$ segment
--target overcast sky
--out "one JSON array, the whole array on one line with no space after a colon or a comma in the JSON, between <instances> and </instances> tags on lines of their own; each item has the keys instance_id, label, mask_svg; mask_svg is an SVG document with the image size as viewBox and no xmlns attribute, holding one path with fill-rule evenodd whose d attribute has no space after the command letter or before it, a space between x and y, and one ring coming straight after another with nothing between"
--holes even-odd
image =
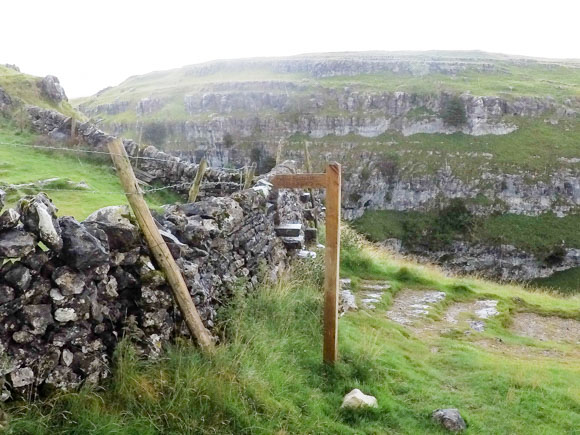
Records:
<instances>
[{"instance_id":1,"label":"overcast sky","mask_svg":"<svg viewBox=\"0 0 580 435\"><path fill-rule=\"evenodd\" d=\"M70 98L89 95L107 86L118 84L129 76L216 59L258 56L280 56L312 52L364 50L418 50L443 49L465 50L478 49L487 51L543 57L580 58L580 0L525 1L515 0L408 0L388 1L292 0L282 1L240 0L236 1L118 0L0 0L0 63L15 63L25 72L41 76L52 74L59 77Z\"/></svg>"}]
</instances>

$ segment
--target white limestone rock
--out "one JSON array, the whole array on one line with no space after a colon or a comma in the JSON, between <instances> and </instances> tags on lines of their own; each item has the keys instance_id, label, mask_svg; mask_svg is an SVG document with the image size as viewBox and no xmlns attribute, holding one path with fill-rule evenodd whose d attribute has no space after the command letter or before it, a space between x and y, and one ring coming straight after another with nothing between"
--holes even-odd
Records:
<instances>
[{"instance_id":1,"label":"white limestone rock","mask_svg":"<svg viewBox=\"0 0 580 435\"><path fill-rule=\"evenodd\" d=\"M373 396L368 395L364 394L360 389L354 389L345 396L342 403L341 408L354 409L370 407L373 408L378 408L378 404L377 399Z\"/></svg>"}]
</instances>

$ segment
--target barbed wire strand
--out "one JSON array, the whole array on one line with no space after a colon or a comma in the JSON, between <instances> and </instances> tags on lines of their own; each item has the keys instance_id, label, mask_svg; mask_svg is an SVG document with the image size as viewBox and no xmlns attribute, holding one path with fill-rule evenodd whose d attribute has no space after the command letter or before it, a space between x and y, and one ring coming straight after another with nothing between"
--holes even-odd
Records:
<instances>
[{"instance_id":1,"label":"barbed wire strand","mask_svg":"<svg viewBox=\"0 0 580 435\"><path fill-rule=\"evenodd\" d=\"M126 156L119 154L114 154L104 151L89 150L85 149L72 148L48 146L36 145L31 145L14 143L0 142L0 145L4 145L34 149L53 150L71 152L94 154L107 155L113 155L122 157ZM178 157L172 156L168 159L162 159L151 157L126 155L129 159L140 160L146 160L175 163L180 161L184 163L189 163ZM244 169L248 166L246 164L241 168L237 169L223 168L219 168L220 171L231 173L237 173L240 169Z\"/></svg>"}]
</instances>

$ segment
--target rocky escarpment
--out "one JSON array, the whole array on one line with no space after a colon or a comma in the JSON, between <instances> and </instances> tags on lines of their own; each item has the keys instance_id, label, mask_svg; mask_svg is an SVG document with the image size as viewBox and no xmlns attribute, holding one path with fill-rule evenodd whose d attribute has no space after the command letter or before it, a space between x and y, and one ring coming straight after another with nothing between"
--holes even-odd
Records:
<instances>
[{"instance_id":1,"label":"rocky escarpment","mask_svg":"<svg viewBox=\"0 0 580 435\"><path fill-rule=\"evenodd\" d=\"M454 273L467 274L474 274L488 278L505 281L518 281L523 282L551 276L556 272L566 270L580 266L580 249L570 248L564 249L557 258L549 259L542 259L532 253L526 252L511 245L487 245L462 241L455 241L446 247L435 250L431 250L417 245L411 247L405 246L399 239L389 239L382 243L395 252L413 256L419 261L427 261L437 264Z\"/></svg>"},{"instance_id":2,"label":"rocky escarpment","mask_svg":"<svg viewBox=\"0 0 580 435\"><path fill-rule=\"evenodd\" d=\"M251 87L246 83L233 83L228 86L220 85L220 91L202 89L196 93L185 95L183 105L191 119L186 121L164 120L169 138L186 143L197 143L205 141L221 141L226 134L242 137L254 136L258 132L266 133L270 137L285 137L294 133L306 134L316 138L332 135L342 136L352 134L368 137L376 137L388 131L397 131L406 136L418 133L449 133L460 132L476 136L489 134L502 135L515 131L518 127L510 120L514 117L535 117L547 114L555 118L565 118L576 117L580 107L580 99L568 99L562 104L551 98L527 97L508 99L492 96L475 96L467 93L459 96L465 112L465 122L455 126L445 121L443 114L453 95L445 93L433 94L418 94L403 92L368 92L349 88L337 89L319 87L311 89L288 82L257 82ZM80 109L90 116L95 116L105 113L111 115L131 110L151 114L161 109L165 103L162 98L147 98L135 104L127 101L119 101L91 107L81 105ZM112 122L106 125L115 134L137 127L131 124Z\"/></svg>"},{"instance_id":3,"label":"rocky escarpment","mask_svg":"<svg viewBox=\"0 0 580 435\"><path fill-rule=\"evenodd\" d=\"M467 200L472 211L477 214L510 213L534 216L550 211L562 217L580 208L580 168L563 168L549 175L514 171L515 173L500 173L487 168L483 163L476 176L464 179L454 174L454 170L448 165L438 170L432 175L406 176L406 167L398 167L392 162L392 166L381 166L381 159L368 156L369 165L362 164L349 175L343 189L343 209L346 220L360 217L368 209L410 211L408 210L423 211L435 209L446 199L459 198ZM493 160L493 155L487 154L486 160ZM464 159L469 159L470 155L465 155Z\"/></svg>"},{"instance_id":4,"label":"rocky escarpment","mask_svg":"<svg viewBox=\"0 0 580 435\"><path fill-rule=\"evenodd\" d=\"M236 72L259 69L270 69L278 73L300 73L319 78L349 75L384 73L407 74L419 76L434 73L453 75L468 70L483 72L497 71L502 69L490 61L475 58L468 55L451 59L423 58L397 53L365 52L367 53L334 53L296 56L284 58L271 59L263 58L215 61L185 67L186 75L203 76L232 71Z\"/></svg>"},{"instance_id":5,"label":"rocky escarpment","mask_svg":"<svg viewBox=\"0 0 580 435\"><path fill-rule=\"evenodd\" d=\"M443 198L462 198L468 200L471 210L478 214L487 214L496 212L535 215L550 211L562 217L580 208L580 166L574 160L568 161L560 169L549 175L518 170L513 173L502 173L493 168L494 155L490 153L469 153L457 154L454 158L466 160L480 159L477 176L461 177L451 165L445 165L433 174L412 175L411 169L416 163L411 158L408 168L395 159L366 151L359 154L355 160L347 143L343 148L320 156L314 147L312 151L317 159L328 159L346 162L343 186L343 215L346 220L360 217L367 209L411 211L423 211L437 208ZM187 192L197 170L198 165L167 154L152 146L141 148L134 141L124 140L127 153L138 161L138 167L152 176L152 180L167 185L174 185L176 190L183 193ZM59 140L70 139L71 119L57 112L35 107L28 107L33 127L39 132ZM201 194L210 196L227 188L231 192L241 189L242 176L239 172L209 169ZM105 150L105 145L112 137L88 123L77 123L77 137L93 149ZM234 150L222 149L223 156L215 156L216 163L244 162L244 155L236 155ZM440 156L435 151L416 157L423 162ZM286 151L286 154L297 160L303 159L303 152Z\"/></svg>"},{"instance_id":6,"label":"rocky escarpment","mask_svg":"<svg viewBox=\"0 0 580 435\"><path fill-rule=\"evenodd\" d=\"M19 397L32 398L39 391L75 388L84 383L95 384L108 375L110 356L122 338L134 341L144 354L158 355L163 345L176 335L188 334L175 307L167 282L152 258L127 209L123 207L108 207L98 211L81 223L70 217L57 217L55 207L44 194L21 199L17 208L6 210L0 217L0 258L3 263L0 273L0 392L2 400ZM217 309L236 292L252 290L261 278L276 277L289 261L288 241L276 237L276 228L289 221L299 230L309 216L298 192L273 190L265 176L252 188L224 196L211 198L195 203L170 206L154 216L158 226L181 270L204 324L212 330ZM293 171L290 163L277 167L275 173L288 173Z\"/></svg>"}]
</instances>

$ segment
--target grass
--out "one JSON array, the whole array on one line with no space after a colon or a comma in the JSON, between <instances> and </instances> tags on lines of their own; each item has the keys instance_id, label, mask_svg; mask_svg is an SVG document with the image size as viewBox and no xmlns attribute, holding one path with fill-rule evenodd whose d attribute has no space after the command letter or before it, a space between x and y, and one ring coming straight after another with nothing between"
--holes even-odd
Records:
<instances>
[{"instance_id":1,"label":"grass","mask_svg":"<svg viewBox=\"0 0 580 435\"><path fill-rule=\"evenodd\" d=\"M557 272L550 277L537 279L533 281L533 284L540 287L552 288L564 294L569 293L571 294L578 293L580 288L580 267L579 267Z\"/></svg>"},{"instance_id":2,"label":"grass","mask_svg":"<svg viewBox=\"0 0 580 435\"><path fill-rule=\"evenodd\" d=\"M329 153L343 164L345 173L359 171L361 164L371 163L385 157L396 155L399 166L398 177L407 181L419 176L432 176L447 165L451 168L453 175L465 182L473 182L481 179L482 173L526 174L529 180L547 181L554 172L561 170L570 170L576 174L579 165L561 160L577 157L580 152L580 122L573 120L561 121L556 125L544 122L544 118L512 119L519 126L518 130L507 135L495 135L471 136L460 133L450 134L416 134L409 136L390 131L375 138L364 138L356 135L336 136L327 136L321 139L306 139L312 142L310 150L314 162L324 162ZM304 136L297 136L289 144L287 152L303 151ZM294 158L295 154L287 154Z\"/></svg>"},{"instance_id":3,"label":"grass","mask_svg":"<svg viewBox=\"0 0 580 435\"><path fill-rule=\"evenodd\" d=\"M45 98L42 94L39 85L41 78L21 73L7 67L0 65L0 86L13 98L19 99L26 104L30 104L45 108L57 110L68 116L74 116L79 119L83 119L83 115L75 111L69 102L65 101L57 104ZM15 119L18 118L18 114L15 114Z\"/></svg>"},{"instance_id":4,"label":"grass","mask_svg":"<svg viewBox=\"0 0 580 435\"><path fill-rule=\"evenodd\" d=\"M445 433L428 418L434 408L458 407L468 424L467 433L480 434L574 433L580 425L580 368L578 348L567 344L535 341L510 334L509 317L521 308L546 314L555 313L580 319L580 296L564 298L545 293L473 279L454 279L429 266L418 266L391 257L361 240L354 232L344 230L342 274L356 279L382 276L394 285L383 306L373 313L362 311L340 318L340 362L331 368L321 364L321 261L295 266L294 271L273 285L265 285L254 295L239 294L220 314L223 342L213 357L205 357L186 342L175 343L159 361L140 361L126 338L116 351L113 378L103 389L56 395L31 405L16 403L4 408L9 415L8 434L215 434L385 434ZM450 300L471 300L483 297L497 297L500 316L488 322L487 332L467 335L460 332L439 336L419 336L387 319L383 310L400 288L422 288L426 286L446 292ZM342 396L355 387L378 397L379 409L363 411L340 410ZM486 349L480 342L499 339L504 343L501 351ZM542 355L545 349L557 349L565 358Z\"/></svg>"},{"instance_id":5,"label":"grass","mask_svg":"<svg viewBox=\"0 0 580 435\"><path fill-rule=\"evenodd\" d=\"M58 177L75 183L84 182L89 186L88 190L71 190L61 182L40 190L45 192L53 201L59 210L59 215L71 215L81 220L100 208L111 205L127 204L127 202L118 178L109 162L102 160L88 160L84 154L71 153L47 152L17 146L20 145L34 145L38 137L25 131L21 134L8 123L0 124L0 186L7 184L21 184ZM151 207L157 207L163 204L175 202L180 198L175 194L158 192L154 194L147 195L146 199ZM37 194L39 189L25 189L10 193L7 198L7 206L14 206L20 197L27 194Z\"/></svg>"},{"instance_id":6,"label":"grass","mask_svg":"<svg viewBox=\"0 0 580 435\"><path fill-rule=\"evenodd\" d=\"M321 80L321 84L328 87L341 88L354 85L366 90L379 91L401 91L427 94L443 92L463 93L468 91L475 95L495 95L510 99L523 96L551 96L560 100L574 96L580 95L580 75L576 69L565 66L550 66L529 64L525 66L514 65L509 62L493 62L499 67L500 71L483 72L470 70L454 75L433 74L410 76L392 73L358 75L354 78L346 76L329 77Z\"/></svg>"},{"instance_id":7,"label":"grass","mask_svg":"<svg viewBox=\"0 0 580 435\"><path fill-rule=\"evenodd\" d=\"M472 241L488 244L509 244L526 251L541 255L548 253L564 241L567 247L580 248L580 234L578 230L580 223L580 214L571 214L561 218L551 213L547 213L537 216L529 216L512 214L494 215L478 218L469 236ZM363 216L353 222L353 226L371 240L376 242L380 242L390 238L406 239L408 235L405 226L415 229L419 232L432 228L436 225L437 217L435 212L427 212L384 210L367 210ZM458 233L456 238L466 237Z\"/></svg>"}]
</instances>

